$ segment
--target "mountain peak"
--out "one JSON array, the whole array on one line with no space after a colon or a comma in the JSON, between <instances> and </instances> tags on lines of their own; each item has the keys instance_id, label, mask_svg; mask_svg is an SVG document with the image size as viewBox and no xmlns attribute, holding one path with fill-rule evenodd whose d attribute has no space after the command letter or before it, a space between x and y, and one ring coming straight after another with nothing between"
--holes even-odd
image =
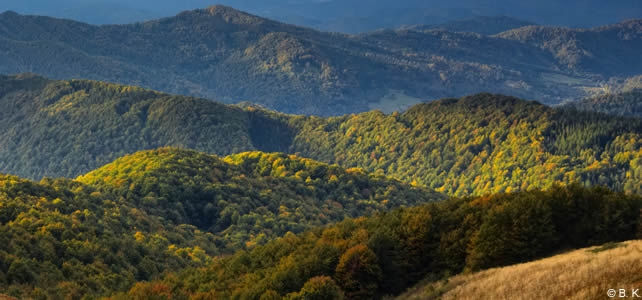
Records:
<instances>
[{"instance_id":1,"label":"mountain peak","mask_svg":"<svg viewBox=\"0 0 642 300\"><path fill-rule=\"evenodd\" d=\"M200 9L190 12L200 15L205 15L219 19L223 20L227 23L236 24L259 24L267 21L266 19L238 10L228 6L220 5L214 5L204 9Z\"/></svg>"},{"instance_id":2,"label":"mountain peak","mask_svg":"<svg viewBox=\"0 0 642 300\"><path fill-rule=\"evenodd\" d=\"M19 16L21 15L16 12L11 10L8 10L0 13L0 17L14 17Z\"/></svg>"},{"instance_id":3,"label":"mountain peak","mask_svg":"<svg viewBox=\"0 0 642 300\"><path fill-rule=\"evenodd\" d=\"M225 31L246 30L253 28L263 27L269 20L234 9L234 8L222 5L214 5L206 8L186 11L182 12L175 17L171 17L168 19L177 20L180 22L186 22L185 26L194 26L193 23L209 24L206 26L215 26L219 30ZM149 22L157 22L157 20L153 20Z\"/></svg>"},{"instance_id":4,"label":"mountain peak","mask_svg":"<svg viewBox=\"0 0 642 300\"><path fill-rule=\"evenodd\" d=\"M248 13L243 12L232 7L218 4L205 8L205 10L210 12L212 15L217 14L230 14L228 13L243 14L248 15Z\"/></svg>"}]
</instances>

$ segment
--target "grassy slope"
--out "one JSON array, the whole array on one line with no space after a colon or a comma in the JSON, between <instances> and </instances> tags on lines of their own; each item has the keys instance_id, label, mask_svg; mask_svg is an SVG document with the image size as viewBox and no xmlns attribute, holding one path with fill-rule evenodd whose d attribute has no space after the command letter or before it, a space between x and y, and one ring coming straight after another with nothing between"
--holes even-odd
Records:
<instances>
[{"instance_id":1,"label":"grassy slope","mask_svg":"<svg viewBox=\"0 0 642 300\"><path fill-rule=\"evenodd\" d=\"M642 287L642 240L634 240L626 242L582 249L527 263L491 269L472 274L454 276L445 281L425 284L421 284L395 299L401 300L430 299L606 299L608 289L626 289L629 295L632 288L636 289Z\"/></svg>"}]
</instances>

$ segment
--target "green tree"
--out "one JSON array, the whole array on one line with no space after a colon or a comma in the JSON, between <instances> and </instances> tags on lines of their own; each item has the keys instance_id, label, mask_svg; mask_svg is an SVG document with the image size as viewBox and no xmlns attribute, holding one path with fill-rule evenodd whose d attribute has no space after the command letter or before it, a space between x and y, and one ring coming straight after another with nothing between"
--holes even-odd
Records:
<instances>
[{"instance_id":1,"label":"green tree","mask_svg":"<svg viewBox=\"0 0 642 300\"><path fill-rule=\"evenodd\" d=\"M365 245L359 244L349 249L342 255L336 268L336 279L341 286L347 297L355 299L371 299L377 292L379 282L382 278L381 270L378 264L376 255Z\"/></svg>"}]
</instances>

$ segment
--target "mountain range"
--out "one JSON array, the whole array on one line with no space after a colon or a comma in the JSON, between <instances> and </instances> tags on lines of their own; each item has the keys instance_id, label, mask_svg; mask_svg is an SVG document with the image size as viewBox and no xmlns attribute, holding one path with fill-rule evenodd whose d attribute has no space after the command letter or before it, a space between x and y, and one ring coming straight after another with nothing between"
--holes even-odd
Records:
<instances>
[{"instance_id":1,"label":"mountain range","mask_svg":"<svg viewBox=\"0 0 642 300\"><path fill-rule=\"evenodd\" d=\"M483 16L505 15L528 20L541 24L556 25L575 27L588 27L619 22L626 19L637 18L642 14L642 5L636 0L603 1L595 0L576 0L562 1L544 0L535 2L502 0L455 0L446 2L434 0L380 0L375 2L362 0L296 0L273 0L269 1L249 0L218 0L216 4L229 5L257 15L303 26L313 27L321 30L351 33L358 33L383 28L394 28L402 25L425 24L435 24ZM136 1L114 0L32 0L26 1L8 0L0 3L0 11L12 10L27 14L45 15L76 20L94 24L109 24L132 23L173 15L180 11L193 9L215 4L206 0L186 0L182 1L160 0L142 0Z\"/></svg>"},{"instance_id":2,"label":"mountain range","mask_svg":"<svg viewBox=\"0 0 642 300\"><path fill-rule=\"evenodd\" d=\"M553 104L601 93L608 82L638 75L641 68L638 55L642 47L642 21L636 20L590 29L575 29L539 26L528 26L491 36L435 30L382 30L359 35L327 33L265 19L222 6L214 6L209 8L184 12L174 17L127 25L98 26L47 17L24 16L11 12L0 13L0 74L32 72L59 79L81 78L135 85L162 91L195 96L231 103L250 101L286 113L326 115L338 115L379 109L386 112L401 110L419 102L446 97L457 97L479 92L503 93Z\"/></svg>"},{"instance_id":3,"label":"mountain range","mask_svg":"<svg viewBox=\"0 0 642 300\"><path fill-rule=\"evenodd\" d=\"M0 171L38 180L43 177L77 177L127 154L167 146L193 149L211 154L226 155L248 151L284 152L348 168L357 167L378 174L383 174L451 195L478 195L549 187L553 185L579 182L588 186L599 184L621 191L638 192L642 190L641 140L642 120L574 110L556 109L534 102L501 95L483 94L416 105L402 113L385 114L377 111L327 118L281 114L251 105L227 105L203 99L166 94L140 88L86 80L56 81L33 75L0 76L0 128Z\"/></svg>"},{"instance_id":4,"label":"mountain range","mask_svg":"<svg viewBox=\"0 0 642 300\"><path fill-rule=\"evenodd\" d=\"M0 299L212 300L217 299L449 299L554 298L601 299L614 288L636 288L641 283L639 246L642 238L642 61L642 19L622 20L642 8L635 0L602 3L596 0L520 2L502 0L404 1L328 0L239 0L234 3L282 21L312 25L318 29L286 24L219 5L183 12L175 16L124 25L97 25L50 17L21 15L11 11L0 13ZM64 13L96 23L143 18L201 5L203 0L136 2L120 0L34 0L9 5L59 13L72 1L75 8ZM587 28L544 26L534 24L604 24L605 18L620 23ZM355 34L318 31L348 28Z\"/></svg>"}]
</instances>

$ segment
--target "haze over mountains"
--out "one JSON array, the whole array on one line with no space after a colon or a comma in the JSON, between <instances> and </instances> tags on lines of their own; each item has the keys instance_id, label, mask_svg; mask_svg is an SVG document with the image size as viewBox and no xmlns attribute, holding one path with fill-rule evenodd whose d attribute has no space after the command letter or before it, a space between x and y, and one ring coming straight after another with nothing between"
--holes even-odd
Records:
<instances>
[{"instance_id":1,"label":"haze over mountains","mask_svg":"<svg viewBox=\"0 0 642 300\"><path fill-rule=\"evenodd\" d=\"M73 19L94 24L112 24L129 23L174 15L180 11L205 7L215 4L227 5L262 16L290 23L312 27L323 30L354 33L368 31L381 28L395 28L402 25L435 24L481 16L489 16L504 15L518 18L541 24L577 27L590 27L610 23L616 23L626 19L639 18L642 14L642 4L636 0L601 1L593 0L554 1L468 0L441 1L433 0L393 0L377 1L355 0L299 0L295 1L277 0L266 1L256 0L222 0L218 1L196 0L175 1L169 0L143 1L107 0L8 0L0 3L0 11L13 10L22 13L44 15Z\"/></svg>"},{"instance_id":2,"label":"haze over mountains","mask_svg":"<svg viewBox=\"0 0 642 300\"><path fill-rule=\"evenodd\" d=\"M570 99L578 99L600 92L607 83L638 75L642 66L638 56L642 48L642 19L590 29L573 29L550 27L523 27L492 36L436 30L383 30L354 36L321 32L268 20L222 6L185 12L174 17L130 25L97 26L45 17L24 16L9 12L0 14L0 73L33 72L59 79L82 78L130 84L173 93L198 96L230 103L248 100L285 113L334 115L380 109L387 112L406 108L421 101L448 97L457 97L478 92L504 93L553 104Z\"/></svg>"}]
</instances>

